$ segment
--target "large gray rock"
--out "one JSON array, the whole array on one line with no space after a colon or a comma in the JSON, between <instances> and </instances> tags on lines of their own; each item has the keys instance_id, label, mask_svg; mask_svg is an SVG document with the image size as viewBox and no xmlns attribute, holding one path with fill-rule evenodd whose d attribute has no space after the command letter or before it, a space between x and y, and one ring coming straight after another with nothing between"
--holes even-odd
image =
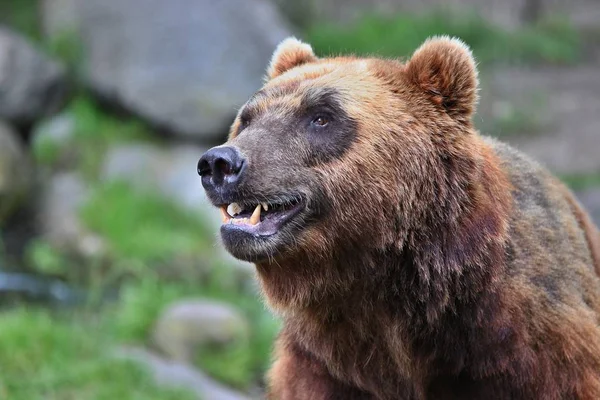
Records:
<instances>
[{"instance_id":1,"label":"large gray rock","mask_svg":"<svg viewBox=\"0 0 600 400\"><path fill-rule=\"evenodd\" d=\"M249 335L249 327L247 322L239 312L227 304L205 300L183 300L173 304L164 310L154 327L153 340L155 345L165 354L174 360L182 362L192 362L198 346L221 344L226 344Z\"/></svg>"},{"instance_id":2,"label":"large gray rock","mask_svg":"<svg viewBox=\"0 0 600 400\"><path fill-rule=\"evenodd\" d=\"M68 86L64 67L59 64L37 50L25 39L5 28L0 28L0 117L18 125L27 125L58 110L64 102L68 90Z\"/></svg>"},{"instance_id":3,"label":"large gray rock","mask_svg":"<svg viewBox=\"0 0 600 400\"><path fill-rule=\"evenodd\" d=\"M25 152L22 144L16 133L7 125L0 121L0 227L5 219L9 216L12 211L16 209L20 202L24 200L32 182L32 170L29 159Z\"/></svg>"},{"instance_id":4,"label":"large gray rock","mask_svg":"<svg viewBox=\"0 0 600 400\"><path fill-rule=\"evenodd\" d=\"M259 87L269 58L276 45L290 33L273 4L265 0L171 0L45 0L46 31L51 36L64 35L65 31L78 33L85 50L83 72L90 85L102 96L118 101L121 105L157 125L186 136L204 140L220 140L240 105Z\"/></svg>"}]
</instances>

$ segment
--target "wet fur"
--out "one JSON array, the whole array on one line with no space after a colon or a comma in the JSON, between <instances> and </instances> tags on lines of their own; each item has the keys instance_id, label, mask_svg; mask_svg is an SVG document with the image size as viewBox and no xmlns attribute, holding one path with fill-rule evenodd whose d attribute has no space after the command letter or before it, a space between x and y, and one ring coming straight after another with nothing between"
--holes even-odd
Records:
<instances>
[{"instance_id":1,"label":"wet fur","mask_svg":"<svg viewBox=\"0 0 600 400\"><path fill-rule=\"evenodd\" d=\"M269 399L301 399L600 399L600 237L589 217L566 188L534 162L504 144L479 136L471 122L477 99L477 79L474 61L466 46L455 40L443 38L427 42L408 62L347 57L317 60L308 46L292 40L280 46L271 64L267 84L251 102L255 113L245 122L243 108L232 128L229 144L239 147L254 167L240 190L248 196L267 198L297 191L307 198L309 213L276 242L265 242L259 250L270 250L269 257L255 260L262 289L270 306L284 318L284 326L277 343L276 360L269 374ZM307 92L331 89L357 132L333 158L315 159L314 141L300 131L288 132Z\"/></svg>"}]
</instances>

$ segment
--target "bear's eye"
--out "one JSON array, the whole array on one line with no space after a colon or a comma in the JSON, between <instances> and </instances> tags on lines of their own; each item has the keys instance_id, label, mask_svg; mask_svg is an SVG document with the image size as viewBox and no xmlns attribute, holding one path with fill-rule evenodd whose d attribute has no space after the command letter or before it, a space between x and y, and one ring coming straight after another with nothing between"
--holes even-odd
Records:
<instances>
[{"instance_id":1,"label":"bear's eye","mask_svg":"<svg viewBox=\"0 0 600 400\"><path fill-rule=\"evenodd\" d=\"M314 118L311 123L314 126L319 127L321 128L327 126L329 123L329 119L326 117L321 115Z\"/></svg>"},{"instance_id":2,"label":"bear's eye","mask_svg":"<svg viewBox=\"0 0 600 400\"><path fill-rule=\"evenodd\" d=\"M249 126L250 122L250 118L242 116L240 120L240 131L244 129Z\"/></svg>"}]
</instances>

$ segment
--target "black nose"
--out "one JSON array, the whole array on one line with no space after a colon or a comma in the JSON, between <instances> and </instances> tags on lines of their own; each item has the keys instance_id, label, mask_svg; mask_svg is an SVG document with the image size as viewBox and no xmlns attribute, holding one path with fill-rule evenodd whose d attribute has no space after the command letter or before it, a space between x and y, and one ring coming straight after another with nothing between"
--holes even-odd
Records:
<instances>
[{"instance_id":1,"label":"black nose","mask_svg":"<svg viewBox=\"0 0 600 400\"><path fill-rule=\"evenodd\" d=\"M234 147L216 147L209 150L201 157L198 163L198 174L201 176L203 185L206 190L212 190L226 186L235 184L239 179L242 174L245 164L245 160Z\"/></svg>"}]
</instances>

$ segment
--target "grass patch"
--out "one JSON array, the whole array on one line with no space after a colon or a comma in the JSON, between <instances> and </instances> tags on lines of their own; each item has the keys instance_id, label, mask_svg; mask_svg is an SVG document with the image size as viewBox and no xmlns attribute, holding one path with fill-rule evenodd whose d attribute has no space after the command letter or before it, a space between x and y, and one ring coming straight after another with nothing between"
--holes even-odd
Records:
<instances>
[{"instance_id":1,"label":"grass patch","mask_svg":"<svg viewBox=\"0 0 600 400\"><path fill-rule=\"evenodd\" d=\"M144 277L141 282L128 284L122 289L120 305L115 310L114 318L118 340L129 342L146 342L154 324L163 309L174 301L184 298L204 298L218 300L235 306L245 317L250 325L250 335L227 345L213 347L207 346L199 348L195 359L198 366L215 379L240 389L246 389L261 381L270 363L271 346L280 327L278 321L265 309L254 291L245 291L231 286L232 280L225 267L213 269L210 279L201 285L167 282L151 275Z\"/></svg>"},{"instance_id":2,"label":"grass patch","mask_svg":"<svg viewBox=\"0 0 600 400\"><path fill-rule=\"evenodd\" d=\"M131 118L118 118L101 111L97 103L86 96L80 96L73 101L69 107L74 119L74 144L79 150L79 159L82 172L90 177L95 177L107 148L112 144L137 140L149 140L151 136L147 127L139 121Z\"/></svg>"},{"instance_id":3,"label":"grass patch","mask_svg":"<svg viewBox=\"0 0 600 400\"><path fill-rule=\"evenodd\" d=\"M394 58L411 55L425 39L434 35L447 35L459 37L471 47L479 63L501 62L505 63L530 62L572 63L578 60L580 55L580 38L574 28L564 21L544 21L534 26L508 31L487 21L474 13L460 13L442 10L434 12L417 15L402 14L394 16L367 15L351 26L339 26L323 23L318 23L307 29L307 38L319 54L340 54L353 53L359 55L374 55Z\"/></svg>"},{"instance_id":4,"label":"grass patch","mask_svg":"<svg viewBox=\"0 0 600 400\"><path fill-rule=\"evenodd\" d=\"M39 40L41 37L41 33L39 25L39 14L40 0L2 0L0 3L0 23L5 24L23 34L32 40Z\"/></svg>"},{"instance_id":5,"label":"grass patch","mask_svg":"<svg viewBox=\"0 0 600 400\"><path fill-rule=\"evenodd\" d=\"M140 263L144 265L168 262L178 260L196 265L199 258L204 258L212 251L209 239L214 233L208 228L208 224L196 214L182 209L167 199L153 192L140 192L121 182L113 182L98 186L81 212L82 219L87 226L108 241L117 258L133 264Z\"/></svg>"},{"instance_id":6,"label":"grass patch","mask_svg":"<svg viewBox=\"0 0 600 400\"><path fill-rule=\"evenodd\" d=\"M84 46L81 41L81 38L75 28L65 28L65 29L55 34L46 42L45 46L50 54L55 57L64 62L67 66L71 68L74 73L78 74L83 66L84 58Z\"/></svg>"},{"instance_id":7,"label":"grass patch","mask_svg":"<svg viewBox=\"0 0 600 400\"><path fill-rule=\"evenodd\" d=\"M564 182L573 190L578 191L582 191L587 189L596 187L600 187L600 171L591 173L583 174L565 174L560 176L560 179Z\"/></svg>"},{"instance_id":8,"label":"grass patch","mask_svg":"<svg viewBox=\"0 0 600 400\"><path fill-rule=\"evenodd\" d=\"M0 398L15 400L48 400L87 399L110 400L114 399L127 400L131 399L182 400L195 398L181 391L169 390L155 386L148 372L138 365L130 362L115 360L110 354L113 345L102 335L103 329L88 321L75 322L42 310L16 309L0 314L0 363L2 370L0 377Z\"/></svg>"},{"instance_id":9,"label":"grass patch","mask_svg":"<svg viewBox=\"0 0 600 400\"><path fill-rule=\"evenodd\" d=\"M121 118L103 111L99 104L86 94L80 94L73 99L59 118L63 118L68 125L66 133L60 133L66 137L57 138L50 135L45 135L44 131L53 120L48 121L40 126L32 145L35 160L46 166L55 167L65 164L69 167L76 167L89 179L95 179L106 151L112 144L136 141L154 141L150 128L140 121L131 117Z\"/></svg>"}]
</instances>

